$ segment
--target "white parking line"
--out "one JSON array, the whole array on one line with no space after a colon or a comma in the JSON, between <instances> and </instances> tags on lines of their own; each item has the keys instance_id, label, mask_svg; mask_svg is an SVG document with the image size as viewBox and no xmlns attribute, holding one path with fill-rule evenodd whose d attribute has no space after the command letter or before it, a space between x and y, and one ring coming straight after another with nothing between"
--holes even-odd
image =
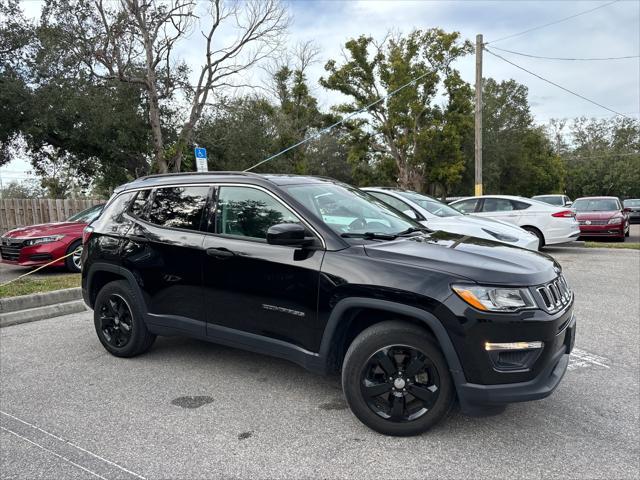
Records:
<instances>
[{"instance_id":1,"label":"white parking line","mask_svg":"<svg viewBox=\"0 0 640 480\"><path fill-rule=\"evenodd\" d=\"M27 442L53 455L74 466L99 478L103 480L109 480L95 472L84 467L61 455L37 443L32 441L21 435L11 430L4 427L0 426L0 429L14 435Z\"/></svg>"},{"instance_id":2,"label":"white parking line","mask_svg":"<svg viewBox=\"0 0 640 480\"><path fill-rule=\"evenodd\" d=\"M570 356L570 361L568 366L568 370L573 370L579 368L583 368L596 366L608 369L611 367L606 364L610 361L606 358L577 348L574 348Z\"/></svg>"},{"instance_id":3,"label":"white parking line","mask_svg":"<svg viewBox=\"0 0 640 480\"><path fill-rule=\"evenodd\" d=\"M132 475L142 480L146 480L146 478L118 464L98 455L75 444L28 422L1 410L0 413L52 437L66 444L92 456L123 471ZM35 443L3 427L0 427L32 443ZM46 448L36 444L42 448L48 451ZM58 456L55 452L50 452ZM69 460L69 462L74 463Z\"/></svg>"}]
</instances>

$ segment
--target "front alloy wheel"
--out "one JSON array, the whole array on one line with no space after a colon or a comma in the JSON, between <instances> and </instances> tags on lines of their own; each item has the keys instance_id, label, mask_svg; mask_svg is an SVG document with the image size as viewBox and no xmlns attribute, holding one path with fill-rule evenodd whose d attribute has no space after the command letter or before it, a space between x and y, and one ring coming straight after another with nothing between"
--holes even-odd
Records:
<instances>
[{"instance_id":1,"label":"front alloy wheel","mask_svg":"<svg viewBox=\"0 0 640 480\"><path fill-rule=\"evenodd\" d=\"M342 371L342 385L347 402L355 416L367 426L383 434L401 436L415 435L426 431L447 415L454 401L454 388L448 365L435 339L425 328L401 321L387 321L373 325L359 334L350 345L344 359Z\"/></svg>"},{"instance_id":2,"label":"front alloy wheel","mask_svg":"<svg viewBox=\"0 0 640 480\"><path fill-rule=\"evenodd\" d=\"M370 357L362 370L361 385L362 392L370 409L382 418L397 422L410 422L426 414L435 404L438 398L440 381L438 372L434 365L423 353L416 349L405 345L392 345L381 349Z\"/></svg>"}]
</instances>

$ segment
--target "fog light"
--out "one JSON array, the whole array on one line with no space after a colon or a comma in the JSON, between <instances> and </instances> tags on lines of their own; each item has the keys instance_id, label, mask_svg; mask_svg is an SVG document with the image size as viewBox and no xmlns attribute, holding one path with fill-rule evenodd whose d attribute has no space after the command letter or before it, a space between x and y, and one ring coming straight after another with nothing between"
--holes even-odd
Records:
<instances>
[{"instance_id":1,"label":"fog light","mask_svg":"<svg viewBox=\"0 0 640 480\"><path fill-rule=\"evenodd\" d=\"M532 342L522 342L500 343L495 343L485 342L485 351L510 350L518 350L539 349L543 347L543 342L539 341Z\"/></svg>"}]
</instances>

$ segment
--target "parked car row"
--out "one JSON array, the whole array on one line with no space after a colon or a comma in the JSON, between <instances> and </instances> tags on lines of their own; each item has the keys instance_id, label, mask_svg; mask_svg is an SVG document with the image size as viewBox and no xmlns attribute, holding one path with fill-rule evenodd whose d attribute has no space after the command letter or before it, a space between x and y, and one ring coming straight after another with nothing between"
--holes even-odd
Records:
<instances>
[{"instance_id":1,"label":"parked car row","mask_svg":"<svg viewBox=\"0 0 640 480\"><path fill-rule=\"evenodd\" d=\"M607 237L622 241L629 236L631 220L640 220L640 199L629 199L622 202L616 197L609 196L587 197L580 198L573 202L565 195L540 195L532 198L554 205L563 205L569 207L575 212L580 228L580 237Z\"/></svg>"}]
</instances>

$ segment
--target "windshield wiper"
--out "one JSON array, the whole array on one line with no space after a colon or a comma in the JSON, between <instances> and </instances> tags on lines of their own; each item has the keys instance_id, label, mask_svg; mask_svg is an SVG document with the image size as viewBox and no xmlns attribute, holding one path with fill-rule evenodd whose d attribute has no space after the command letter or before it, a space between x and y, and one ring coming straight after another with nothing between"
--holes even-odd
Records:
<instances>
[{"instance_id":1,"label":"windshield wiper","mask_svg":"<svg viewBox=\"0 0 640 480\"><path fill-rule=\"evenodd\" d=\"M398 235L394 234L390 234L377 232L366 232L362 233L342 233L340 237L347 238L355 238L374 239L391 240L396 239Z\"/></svg>"},{"instance_id":2,"label":"windshield wiper","mask_svg":"<svg viewBox=\"0 0 640 480\"><path fill-rule=\"evenodd\" d=\"M403 236L408 235L412 233L419 232L426 232L431 231L425 227L420 228L414 227L410 227L405 230L394 234L396 236Z\"/></svg>"}]
</instances>

